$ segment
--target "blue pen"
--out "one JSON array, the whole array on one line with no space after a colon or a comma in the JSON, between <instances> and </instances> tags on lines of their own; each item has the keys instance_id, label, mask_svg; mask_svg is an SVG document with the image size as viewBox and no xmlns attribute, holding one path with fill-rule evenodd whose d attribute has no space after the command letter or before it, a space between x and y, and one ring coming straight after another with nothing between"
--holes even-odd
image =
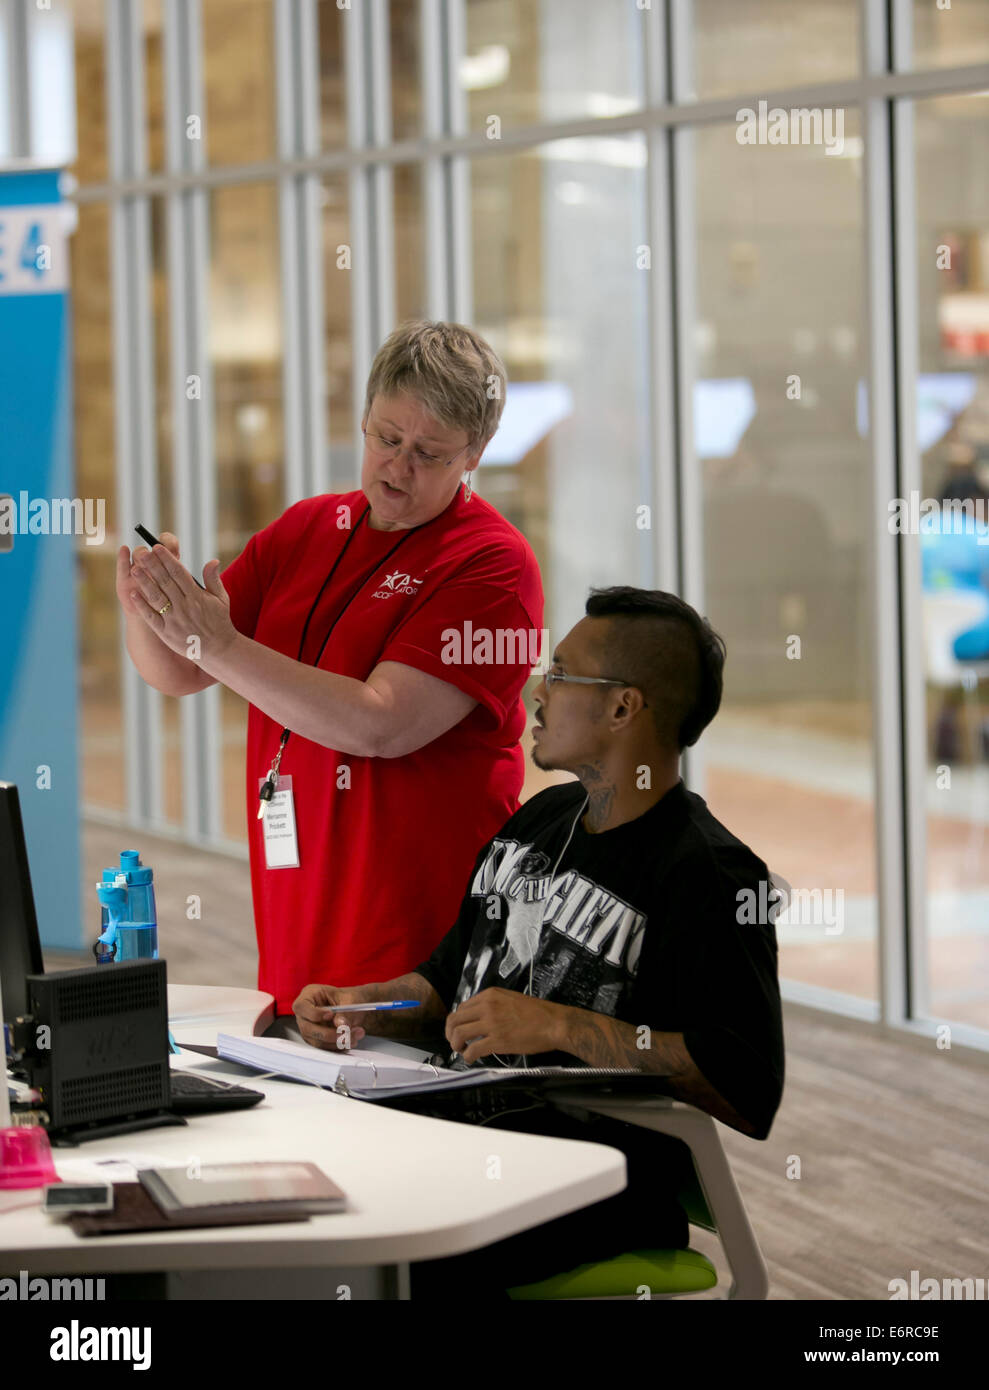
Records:
<instances>
[{"instance_id":1,"label":"blue pen","mask_svg":"<svg viewBox=\"0 0 989 1390\"><path fill-rule=\"evenodd\" d=\"M402 1009L420 1006L420 1001L409 1000L389 1001L377 1003L344 1004L325 1006L319 1006L323 1011L332 1013L343 1012L364 1012Z\"/></svg>"}]
</instances>

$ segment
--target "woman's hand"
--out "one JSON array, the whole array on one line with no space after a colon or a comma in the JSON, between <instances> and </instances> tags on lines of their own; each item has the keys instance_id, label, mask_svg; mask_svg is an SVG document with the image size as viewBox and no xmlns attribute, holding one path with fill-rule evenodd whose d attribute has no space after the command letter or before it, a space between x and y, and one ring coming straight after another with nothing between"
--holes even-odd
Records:
<instances>
[{"instance_id":1,"label":"woman's hand","mask_svg":"<svg viewBox=\"0 0 989 1390\"><path fill-rule=\"evenodd\" d=\"M236 639L237 633L230 618L230 602L219 576L220 560L210 560L203 569L204 592L169 547L159 544L150 551L138 548L129 577L122 582L126 593L129 583L136 592L132 609L170 650L195 662L220 654ZM121 560L118 556L118 595L121 589Z\"/></svg>"},{"instance_id":2,"label":"woman's hand","mask_svg":"<svg viewBox=\"0 0 989 1390\"><path fill-rule=\"evenodd\" d=\"M128 547L122 545L118 551L116 573L116 594L126 616L139 615L143 602L134 567L150 553L147 547L143 546L136 547L132 554ZM172 533L163 532L160 540L177 560L180 556L179 540Z\"/></svg>"}]
</instances>

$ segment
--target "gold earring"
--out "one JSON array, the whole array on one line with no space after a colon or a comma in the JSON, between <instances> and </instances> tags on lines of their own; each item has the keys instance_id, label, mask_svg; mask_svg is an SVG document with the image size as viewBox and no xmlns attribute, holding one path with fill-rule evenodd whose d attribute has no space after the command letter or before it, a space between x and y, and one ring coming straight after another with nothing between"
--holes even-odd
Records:
<instances>
[{"instance_id":1,"label":"gold earring","mask_svg":"<svg viewBox=\"0 0 989 1390\"><path fill-rule=\"evenodd\" d=\"M470 502L472 495L472 481L470 473L468 472L465 483L465 501Z\"/></svg>"}]
</instances>

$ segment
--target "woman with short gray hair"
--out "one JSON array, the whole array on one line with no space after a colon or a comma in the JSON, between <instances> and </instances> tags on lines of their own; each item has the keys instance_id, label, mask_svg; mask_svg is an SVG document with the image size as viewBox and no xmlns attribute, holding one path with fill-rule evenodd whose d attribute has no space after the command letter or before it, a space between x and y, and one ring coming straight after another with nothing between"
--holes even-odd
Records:
<instances>
[{"instance_id":1,"label":"woman with short gray hair","mask_svg":"<svg viewBox=\"0 0 989 1390\"><path fill-rule=\"evenodd\" d=\"M518 743L525 719L521 697L543 622L543 595L537 564L526 539L472 489L472 476L499 422L505 399L506 370L488 343L462 324L414 321L393 331L375 358L367 385L361 489L299 501L252 539L221 577L216 559L203 568L203 590L179 561L178 541L118 554L117 592L126 616L128 652L145 681L166 694L187 695L219 682L248 699L247 804L260 988L274 994L278 1015L291 1014L294 997L313 979L353 985L401 976L432 951L454 920L477 851L517 807L525 767Z\"/></svg>"}]
</instances>

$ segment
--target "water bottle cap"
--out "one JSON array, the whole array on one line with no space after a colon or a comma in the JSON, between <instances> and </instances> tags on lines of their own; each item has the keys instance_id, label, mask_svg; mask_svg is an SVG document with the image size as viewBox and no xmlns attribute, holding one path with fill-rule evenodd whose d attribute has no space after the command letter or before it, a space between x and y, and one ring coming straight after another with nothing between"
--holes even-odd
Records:
<instances>
[{"instance_id":1,"label":"water bottle cap","mask_svg":"<svg viewBox=\"0 0 989 1390\"><path fill-rule=\"evenodd\" d=\"M146 885L153 882L153 871L148 867L141 865L139 851L122 851L120 855L121 864L120 871L126 874L128 885Z\"/></svg>"}]
</instances>

